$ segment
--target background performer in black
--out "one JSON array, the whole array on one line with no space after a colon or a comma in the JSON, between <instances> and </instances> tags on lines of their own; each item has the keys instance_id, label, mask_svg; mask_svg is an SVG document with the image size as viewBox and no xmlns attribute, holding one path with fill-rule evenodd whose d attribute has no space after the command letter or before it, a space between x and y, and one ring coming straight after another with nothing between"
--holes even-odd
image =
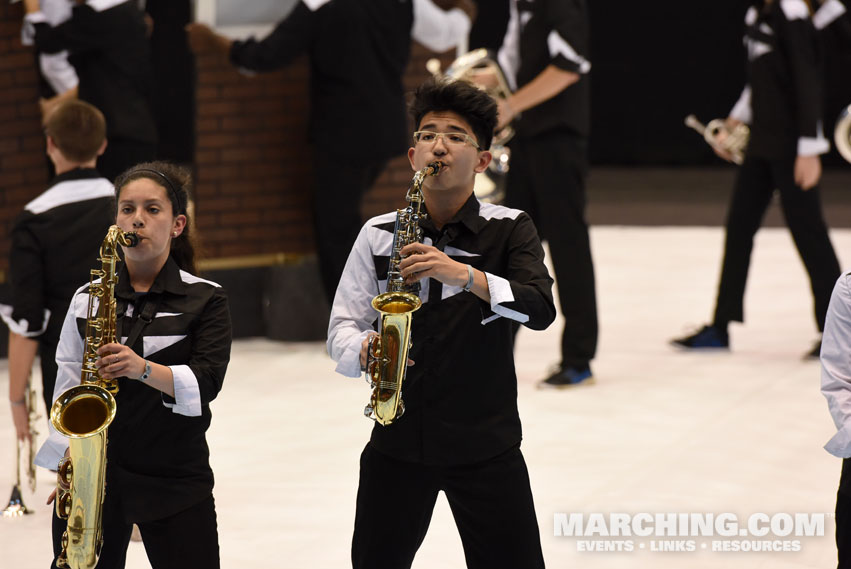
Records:
<instances>
[{"instance_id":1,"label":"background performer in black","mask_svg":"<svg viewBox=\"0 0 851 569\"><path fill-rule=\"evenodd\" d=\"M809 276L814 300L814 314L819 333L823 330L831 292L840 270L823 215L818 184L821 177L820 155L830 150L822 131L822 83L819 44L809 5L805 0L764 0L756 3L747 10L745 42L748 54L748 83L727 120L731 127L742 122L750 125L750 137L744 162L739 169L728 212L723 262L713 321L692 335L673 340L675 346L688 349L729 348L728 323L744 321L744 295L754 238L773 195L777 189L785 219ZM819 340L805 356L818 358L820 347Z\"/></svg>"},{"instance_id":2,"label":"background performer in black","mask_svg":"<svg viewBox=\"0 0 851 569\"><path fill-rule=\"evenodd\" d=\"M594 271L585 212L586 203L587 143L590 127L589 42L585 0L537 0L533 2L511 0L509 25L499 55L499 61L515 93L500 104L500 126L513 121L517 135L508 143L512 154L506 192L506 205L528 211L548 244L555 275L561 311L565 319L561 348L561 361L552 374L541 382L541 387L565 387L594 382L590 364L596 353L598 328Z\"/></svg>"},{"instance_id":3,"label":"background performer in black","mask_svg":"<svg viewBox=\"0 0 851 569\"><path fill-rule=\"evenodd\" d=\"M440 10L429 0L301 0L271 34L261 40L232 41L201 24L189 24L188 31L194 50L210 48L228 55L233 66L254 71L269 71L283 67L305 53L310 56L311 90L310 139L313 144L315 185L313 191L314 230L321 275L328 301L332 300L349 251L362 223L360 208L362 196L371 187L390 159L404 152L406 131L402 77L408 62L412 37L430 49L440 53L456 46L470 31L470 17L460 9ZM471 13L470 0L454 0L452 4L462 5Z\"/></svg>"}]
</instances>

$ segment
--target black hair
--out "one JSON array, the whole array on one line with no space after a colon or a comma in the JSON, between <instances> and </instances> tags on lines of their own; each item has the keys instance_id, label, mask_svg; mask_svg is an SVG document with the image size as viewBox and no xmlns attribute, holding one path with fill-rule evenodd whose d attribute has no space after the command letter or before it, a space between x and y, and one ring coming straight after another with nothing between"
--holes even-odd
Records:
<instances>
[{"instance_id":1,"label":"black hair","mask_svg":"<svg viewBox=\"0 0 851 569\"><path fill-rule=\"evenodd\" d=\"M140 179L149 179L164 188L171 204L174 218L181 214L186 216L186 224L180 235L172 239L170 254L181 269L194 274L196 272L194 239L191 231L192 221L187 209L191 201L190 194L192 180L189 171L172 163L159 161L137 164L116 177L115 186L115 193L116 201L120 200L120 193L123 187L133 181Z\"/></svg>"},{"instance_id":2,"label":"black hair","mask_svg":"<svg viewBox=\"0 0 851 569\"><path fill-rule=\"evenodd\" d=\"M409 108L409 112L414 121L415 130L418 130L423 117L429 112L442 111L450 111L456 113L470 125L481 150L489 150L497 122L498 109L495 100L483 90L466 81L438 79L430 78L415 90Z\"/></svg>"}]
</instances>

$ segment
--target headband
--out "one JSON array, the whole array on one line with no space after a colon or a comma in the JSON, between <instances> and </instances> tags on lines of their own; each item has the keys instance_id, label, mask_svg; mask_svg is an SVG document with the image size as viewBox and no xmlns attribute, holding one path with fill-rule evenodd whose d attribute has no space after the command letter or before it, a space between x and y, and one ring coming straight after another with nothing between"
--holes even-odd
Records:
<instances>
[{"instance_id":1,"label":"headband","mask_svg":"<svg viewBox=\"0 0 851 569\"><path fill-rule=\"evenodd\" d=\"M145 172L154 174L165 182L165 186L170 190L174 197L177 204L177 210L176 214L185 214L186 210L180 199L179 195L172 182L165 174L157 170L148 168L139 168L133 171L135 172Z\"/></svg>"}]
</instances>

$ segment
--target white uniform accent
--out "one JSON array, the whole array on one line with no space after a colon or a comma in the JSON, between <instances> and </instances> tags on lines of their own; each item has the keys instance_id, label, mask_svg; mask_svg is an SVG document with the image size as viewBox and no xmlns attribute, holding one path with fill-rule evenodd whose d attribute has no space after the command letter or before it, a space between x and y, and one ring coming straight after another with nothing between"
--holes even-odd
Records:
<instances>
[{"instance_id":1,"label":"white uniform accent","mask_svg":"<svg viewBox=\"0 0 851 569\"><path fill-rule=\"evenodd\" d=\"M197 379L191 370L188 365L169 366L172 371L174 387L175 399L176 403L172 404L163 400L163 405L171 409L175 413L186 416L193 417L201 416L202 412L200 393Z\"/></svg>"},{"instance_id":2,"label":"white uniform accent","mask_svg":"<svg viewBox=\"0 0 851 569\"><path fill-rule=\"evenodd\" d=\"M820 359L821 363L821 391L826 399L837 431L824 447L832 455L843 458L851 458L851 366L848 361L851 349L851 277L847 274L843 274L836 282L830 301L823 337Z\"/></svg>"},{"instance_id":3,"label":"white uniform accent","mask_svg":"<svg viewBox=\"0 0 851 569\"><path fill-rule=\"evenodd\" d=\"M86 3L88 5L93 9L98 12L106 10L122 4L128 0L87 0Z\"/></svg>"},{"instance_id":4,"label":"white uniform accent","mask_svg":"<svg viewBox=\"0 0 851 569\"><path fill-rule=\"evenodd\" d=\"M746 124L750 124L752 120L751 97L751 89L749 85L746 85L741 94L738 100L729 114L731 118L738 120Z\"/></svg>"},{"instance_id":5,"label":"white uniform accent","mask_svg":"<svg viewBox=\"0 0 851 569\"><path fill-rule=\"evenodd\" d=\"M547 38L548 46L551 57L556 57L560 55L578 65L580 74L587 74L591 68L591 63L575 51L576 50L553 29L549 34Z\"/></svg>"},{"instance_id":6,"label":"white uniform accent","mask_svg":"<svg viewBox=\"0 0 851 569\"><path fill-rule=\"evenodd\" d=\"M514 301L514 297L508 280L486 272L485 274L487 279L490 294L491 310L497 315L511 319L521 323L525 323L529 320L529 316L500 305ZM482 321L483 325L495 318L491 317Z\"/></svg>"},{"instance_id":7,"label":"white uniform accent","mask_svg":"<svg viewBox=\"0 0 851 569\"><path fill-rule=\"evenodd\" d=\"M34 214L40 214L60 206L92 199L114 196L114 185L105 178L95 179L71 180L58 183L27 204L24 209Z\"/></svg>"},{"instance_id":8,"label":"white uniform accent","mask_svg":"<svg viewBox=\"0 0 851 569\"><path fill-rule=\"evenodd\" d=\"M5 322L10 331L22 336L32 338L42 335L45 331L51 312L50 310L44 308L44 318L41 329L32 332L28 331L29 327L29 323L27 319L22 319L19 321L15 321L12 316L14 308L10 305L0 304L0 319Z\"/></svg>"},{"instance_id":9,"label":"white uniform accent","mask_svg":"<svg viewBox=\"0 0 851 569\"><path fill-rule=\"evenodd\" d=\"M183 335L161 336L157 336L143 337L143 358L147 359L151 355L177 343L187 337L184 333Z\"/></svg>"},{"instance_id":10,"label":"white uniform accent","mask_svg":"<svg viewBox=\"0 0 851 569\"><path fill-rule=\"evenodd\" d=\"M221 288L221 284L198 277L181 269L180 274L180 279L187 284L203 283L207 283L208 285L212 285L217 288Z\"/></svg>"},{"instance_id":11,"label":"white uniform accent","mask_svg":"<svg viewBox=\"0 0 851 569\"><path fill-rule=\"evenodd\" d=\"M434 52L442 53L466 41L471 27L471 21L465 12L459 8L454 8L446 11L440 8L430 0L412 0L413 10L413 25L411 33L412 38Z\"/></svg>"},{"instance_id":12,"label":"white uniform accent","mask_svg":"<svg viewBox=\"0 0 851 569\"><path fill-rule=\"evenodd\" d=\"M303 2L312 12L317 10L329 2L331 0L303 0Z\"/></svg>"},{"instance_id":13,"label":"white uniform accent","mask_svg":"<svg viewBox=\"0 0 851 569\"><path fill-rule=\"evenodd\" d=\"M809 9L804 0L780 0L780 6L788 20L802 19L806 19L810 17Z\"/></svg>"},{"instance_id":14,"label":"white uniform accent","mask_svg":"<svg viewBox=\"0 0 851 569\"><path fill-rule=\"evenodd\" d=\"M824 137L822 123L820 119L817 124L817 137L813 138L809 137L800 137L798 140L797 154L800 156L813 156L823 154L830 150L830 142Z\"/></svg>"},{"instance_id":15,"label":"white uniform accent","mask_svg":"<svg viewBox=\"0 0 851 569\"><path fill-rule=\"evenodd\" d=\"M517 209L509 208L504 206L493 204L480 202L479 215L487 220L496 219L516 219L524 211Z\"/></svg>"},{"instance_id":16,"label":"white uniform accent","mask_svg":"<svg viewBox=\"0 0 851 569\"><path fill-rule=\"evenodd\" d=\"M497 59L511 90L511 91L517 91L517 75L520 65L519 48L520 24L515 1L509 1L510 16L505 36L502 45L498 52Z\"/></svg>"},{"instance_id":17,"label":"white uniform accent","mask_svg":"<svg viewBox=\"0 0 851 569\"><path fill-rule=\"evenodd\" d=\"M820 30L825 28L834 21L845 13L846 9L843 3L838 0L828 0L819 7L813 17L813 22L816 28Z\"/></svg>"}]
</instances>

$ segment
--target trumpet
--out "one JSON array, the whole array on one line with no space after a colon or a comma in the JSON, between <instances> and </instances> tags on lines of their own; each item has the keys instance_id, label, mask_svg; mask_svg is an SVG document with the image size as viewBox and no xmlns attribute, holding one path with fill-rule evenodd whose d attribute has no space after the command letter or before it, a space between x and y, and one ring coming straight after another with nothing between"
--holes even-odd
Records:
<instances>
[{"instance_id":1,"label":"trumpet","mask_svg":"<svg viewBox=\"0 0 851 569\"><path fill-rule=\"evenodd\" d=\"M36 423L40 416L37 412L37 399L35 389L28 386L26 393L25 404L28 411L29 440L28 444L28 459L26 471L28 484L30 491L34 492L36 488L35 449L36 440L38 433L35 428ZM24 505L21 489L21 468L22 442L17 439L17 458L15 466L15 481L8 504L3 510L3 517L19 517L34 512Z\"/></svg>"},{"instance_id":2,"label":"trumpet","mask_svg":"<svg viewBox=\"0 0 851 569\"><path fill-rule=\"evenodd\" d=\"M705 140L710 146L717 148L730 154L734 163L741 165L744 159L744 154L749 138L749 128L744 124L737 125L732 130L728 128L724 119L715 119L704 125L691 113L685 119L685 125L693 129L703 135Z\"/></svg>"}]
</instances>

